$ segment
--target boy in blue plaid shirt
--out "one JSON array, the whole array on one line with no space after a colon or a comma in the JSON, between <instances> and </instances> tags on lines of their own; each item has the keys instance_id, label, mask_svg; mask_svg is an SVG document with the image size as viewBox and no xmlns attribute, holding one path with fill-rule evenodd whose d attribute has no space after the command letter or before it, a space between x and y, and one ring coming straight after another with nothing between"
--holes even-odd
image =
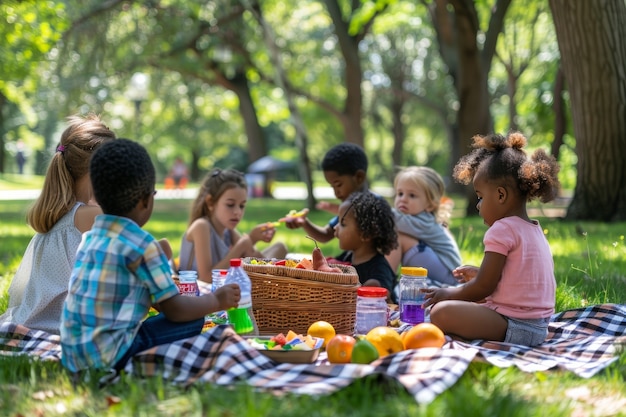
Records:
<instances>
[{"instance_id":1,"label":"boy in blue plaid shirt","mask_svg":"<svg viewBox=\"0 0 626 417\"><path fill-rule=\"evenodd\" d=\"M148 348L201 334L206 314L238 306L240 291L236 284L224 286L212 294L195 297L181 297L172 278L168 259L156 239L141 228L151 216L154 201L155 171L148 153L141 145L126 139L120 139L101 146L94 154L90 163L90 175L96 200L105 214L97 216L92 229L85 234L78 250L62 315L61 332L62 364L73 373L88 369L121 370L132 356ZM143 321L152 305L161 313Z\"/></svg>"}]
</instances>

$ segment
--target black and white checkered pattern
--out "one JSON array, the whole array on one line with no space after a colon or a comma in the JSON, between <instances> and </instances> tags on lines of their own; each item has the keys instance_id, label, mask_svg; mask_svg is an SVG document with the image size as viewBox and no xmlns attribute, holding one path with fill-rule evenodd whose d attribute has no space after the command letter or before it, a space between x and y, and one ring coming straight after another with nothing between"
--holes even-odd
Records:
<instances>
[{"instance_id":1,"label":"black and white checkered pattern","mask_svg":"<svg viewBox=\"0 0 626 417\"><path fill-rule=\"evenodd\" d=\"M314 364L277 364L254 349L229 326L218 326L201 335L174 343L155 347L139 354L127 365L125 371L138 376L162 375L166 379L182 385L197 383L212 383L226 386L243 383L269 392L320 395L329 394L346 386L356 379L376 374L399 381L414 397L418 403L428 403L455 383L465 371L472 360L484 360L498 367L516 366L526 372L545 371L554 368L566 369L582 377L590 377L617 359L616 353L619 345L626 345L626 305L605 304L565 311L554 315L550 323L548 339L540 346L533 348L497 342L477 341L473 343L450 341L441 349L426 349L408 350L381 358L369 365L330 365L323 352ZM7 323L0 325L0 354L8 355L26 354L59 361L61 354L59 337Z\"/></svg>"}]
</instances>

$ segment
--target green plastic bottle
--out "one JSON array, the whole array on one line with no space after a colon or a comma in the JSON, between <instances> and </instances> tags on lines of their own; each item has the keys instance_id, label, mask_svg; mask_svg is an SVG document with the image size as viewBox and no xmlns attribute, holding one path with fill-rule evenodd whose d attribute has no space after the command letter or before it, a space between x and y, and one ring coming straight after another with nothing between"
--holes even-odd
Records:
<instances>
[{"instance_id":1,"label":"green plastic bottle","mask_svg":"<svg viewBox=\"0 0 626 417\"><path fill-rule=\"evenodd\" d=\"M241 265L241 258L230 259L230 267L226 276L225 285L233 283L239 284L241 296L238 307L227 310L228 320L233 327L237 334L244 335L258 335L258 327L254 315L252 305L252 285L249 277Z\"/></svg>"}]
</instances>

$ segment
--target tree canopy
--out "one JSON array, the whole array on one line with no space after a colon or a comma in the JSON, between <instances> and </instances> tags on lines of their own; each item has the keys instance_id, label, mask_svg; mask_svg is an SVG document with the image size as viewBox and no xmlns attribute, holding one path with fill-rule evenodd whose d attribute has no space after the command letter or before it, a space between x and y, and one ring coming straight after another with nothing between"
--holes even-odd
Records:
<instances>
[{"instance_id":1,"label":"tree canopy","mask_svg":"<svg viewBox=\"0 0 626 417\"><path fill-rule=\"evenodd\" d=\"M590 179L600 173L595 164L613 167L615 158L580 158L598 145L580 125L588 110L571 93L587 82L575 76L582 59L592 71L601 72L603 67L567 53L567 44L576 40L576 29L600 32L603 24L607 37L587 36L587 47L604 53L614 69L609 79L624 71L623 46L624 0L602 0L616 12L609 17L580 22L566 30L558 23L566 8L560 0L551 0L549 9L543 1L466 0L307 0L295 3L282 0L152 0L148 2L67 0L58 2L11 1L0 4L0 18L9 24L0 26L4 47L0 48L1 162L18 138L30 131L30 145L44 159L64 118L73 113L99 112L120 135L134 137L149 148L161 174L179 155L189 162L195 179L214 166L231 166L242 170L265 154L300 162L302 179L310 185L324 152L337 142L348 141L363 145L371 159L370 180L391 182L398 166L430 165L447 178L459 157L469 151L472 135L520 129L530 140L530 147L549 147L565 168L560 176L565 188L576 190L572 207L597 199ZM624 207L623 195L606 196L602 200L604 221L624 218L613 206ZM619 100L597 101L597 122L616 114L625 104ZM129 87L131 78L144 73L148 90L137 96ZM569 9L601 17L600 8L573 0ZM622 170L601 184L603 188L626 189ZM468 196L467 214L475 213L472 190L448 183L449 192L462 191ZM598 211L573 209L567 215L573 218L594 218ZM611 133L615 149L620 150L626 135L621 127Z\"/></svg>"}]
</instances>

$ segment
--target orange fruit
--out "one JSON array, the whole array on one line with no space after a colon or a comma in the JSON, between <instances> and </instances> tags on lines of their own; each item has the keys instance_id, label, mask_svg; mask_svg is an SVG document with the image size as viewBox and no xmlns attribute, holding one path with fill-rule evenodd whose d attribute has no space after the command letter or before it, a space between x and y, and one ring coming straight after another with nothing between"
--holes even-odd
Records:
<instances>
[{"instance_id":1,"label":"orange fruit","mask_svg":"<svg viewBox=\"0 0 626 417\"><path fill-rule=\"evenodd\" d=\"M414 349L428 347L432 347L441 348L445 343L445 337L443 332L435 324L429 323L421 323L416 325L404 333L402 338L405 349Z\"/></svg>"},{"instance_id":2,"label":"orange fruit","mask_svg":"<svg viewBox=\"0 0 626 417\"><path fill-rule=\"evenodd\" d=\"M326 350L329 362L338 364L341 363L351 363L352 353L356 340L354 337L347 335L339 334L330 339L326 347Z\"/></svg>"},{"instance_id":3,"label":"orange fruit","mask_svg":"<svg viewBox=\"0 0 626 417\"><path fill-rule=\"evenodd\" d=\"M400 334L392 328L383 326L379 326L374 328L367 333L366 338L368 340L375 346L379 353L380 357L399 352L405 349Z\"/></svg>"},{"instance_id":4,"label":"orange fruit","mask_svg":"<svg viewBox=\"0 0 626 417\"><path fill-rule=\"evenodd\" d=\"M323 347L327 346L328 342L337 334L333 326L329 323L325 321L315 321L308 329L307 334L314 337L318 337L324 339Z\"/></svg>"}]
</instances>

